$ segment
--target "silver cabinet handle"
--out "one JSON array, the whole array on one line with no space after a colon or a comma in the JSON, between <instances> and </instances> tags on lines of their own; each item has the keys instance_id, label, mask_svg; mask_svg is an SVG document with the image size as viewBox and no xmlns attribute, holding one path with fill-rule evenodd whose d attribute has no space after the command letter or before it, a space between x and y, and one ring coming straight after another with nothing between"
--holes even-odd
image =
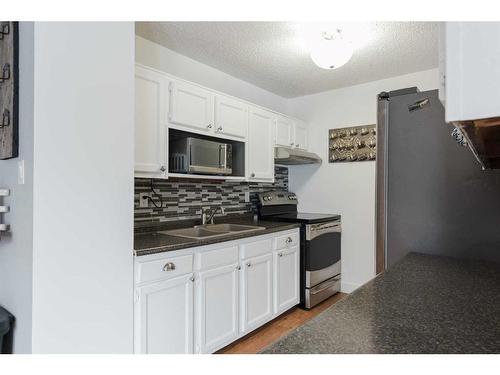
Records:
<instances>
[{"instance_id":1,"label":"silver cabinet handle","mask_svg":"<svg viewBox=\"0 0 500 375\"><path fill-rule=\"evenodd\" d=\"M300 145L301 144L296 144L296 147L299 147Z\"/></svg>"},{"instance_id":2,"label":"silver cabinet handle","mask_svg":"<svg viewBox=\"0 0 500 375\"><path fill-rule=\"evenodd\" d=\"M208 124L207 127L209 129L210 129L214 126L212 124Z\"/></svg>"},{"instance_id":3,"label":"silver cabinet handle","mask_svg":"<svg viewBox=\"0 0 500 375\"><path fill-rule=\"evenodd\" d=\"M222 131L223 129L220 125L217 129L218 132Z\"/></svg>"},{"instance_id":4,"label":"silver cabinet handle","mask_svg":"<svg viewBox=\"0 0 500 375\"><path fill-rule=\"evenodd\" d=\"M283 256L283 253L279 252L281 253L278 253L278 256L281 257Z\"/></svg>"},{"instance_id":5,"label":"silver cabinet handle","mask_svg":"<svg viewBox=\"0 0 500 375\"><path fill-rule=\"evenodd\" d=\"M236 268L236 270L241 270L241 266L239 264Z\"/></svg>"},{"instance_id":6,"label":"silver cabinet handle","mask_svg":"<svg viewBox=\"0 0 500 375\"><path fill-rule=\"evenodd\" d=\"M292 142L289 144L292 146L295 144Z\"/></svg>"},{"instance_id":7,"label":"silver cabinet handle","mask_svg":"<svg viewBox=\"0 0 500 375\"><path fill-rule=\"evenodd\" d=\"M289 237L286 239L286 243L292 243L293 241L291 237Z\"/></svg>"},{"instance_id":8,"label":"silver cabinet handle","mask_svg":"<svg viewBox=\"0 0 500 375\"><path fill-rule=\"evenodd\" d=\"M251 267L251 263L250 262L246 264L247 267Z\"/></svg>"},{"instance_id":9,"label":"silver cabinet handle","mask_svg":"<svg viewBox=\"0 0 500 375\"><path fill-rule=\"evenodd\" d=\"M255 174L253 171L251 174L252 179L254 176L255 178Z\"/></svg>"},{"instance_id":10,"label":"silver cabinet handle","mask_svg":"<svg viewBox=\"0 0 500 375\"><path fill-rule=\"evenodd\" d=\"M190 279L191 282L194 282L195 281L195 277L193 275Z\"/></svg>"},{"instance_id":11,"label":"silver cabinet handle","mask_svg":"<svg viewBox=\"0 0 500 375\"><path fill-rule=\"evenodd\" d=\"M161 166L160 169L161 172L165 172L166 171L166 167L165 166Z\"/></svg>"},{"instance_id":12,"label":"silver cabinet handle","mask_svg":"<svg viewBox=\"0 0 500 375\"><path fill-rule=\"evenodd\" d=\"M174 263L170 262L169 262L164 265L162 270L165 271L172 271L176 269L174 268L176 268Z\"/></svg>"}]
</instances>

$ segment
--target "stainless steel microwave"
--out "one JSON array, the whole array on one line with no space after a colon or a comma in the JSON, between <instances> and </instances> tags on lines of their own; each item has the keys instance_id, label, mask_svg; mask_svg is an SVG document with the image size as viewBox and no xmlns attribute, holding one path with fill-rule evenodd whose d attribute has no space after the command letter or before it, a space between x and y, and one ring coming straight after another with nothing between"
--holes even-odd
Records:
<instances>
[{"instance_id":1,"label":"stainless steel microwave","mask_svg":"<svg viewBox=\"0 0 500 375\"><path fill-rule=\"evenodd\" d=\"M232 174L232 145L230 144L190 137L177 138L170 143L170 171L174 173L211 174L216 175L228 175Z\"/></svg>"}]
</instances>

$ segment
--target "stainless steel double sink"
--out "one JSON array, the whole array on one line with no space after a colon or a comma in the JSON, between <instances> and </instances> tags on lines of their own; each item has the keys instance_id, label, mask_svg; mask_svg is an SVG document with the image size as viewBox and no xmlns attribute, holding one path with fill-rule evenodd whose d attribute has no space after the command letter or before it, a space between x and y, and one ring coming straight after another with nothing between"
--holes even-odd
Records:
<instances>
[{"instance_id":1,"label":"stainless steel double sink","mask_svg":"<svg viewBox=\"0 0 500 375\"><path fill-rule=\"evenodd\" d=\"M227 236L238 233L244 233L264 230L267 228L253 225L227 224L208 224L206 225L200 225L188 228L176 229L158 232L158 233L174 236L192 239L207 239Z\"/></svg>"}]
</instances>

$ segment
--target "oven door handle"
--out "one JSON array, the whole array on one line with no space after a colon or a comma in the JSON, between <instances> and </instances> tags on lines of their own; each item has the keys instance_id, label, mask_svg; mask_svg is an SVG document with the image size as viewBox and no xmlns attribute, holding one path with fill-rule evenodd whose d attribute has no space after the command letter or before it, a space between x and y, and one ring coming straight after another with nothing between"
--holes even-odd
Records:
<instances>
[{"instance_id":1,"label":"oven door handle","mask_svg":"<svg viewBox=\"0 0 500 375\"><path fill-rule=\"evenodd\" d=\"M306 229L306 240L311 240L315 238L324 234L331 233L340 233L341 231L341 224L339 223L335 223L337 224L332 224L320 226L321 227L307 226Z\"/></svg>"}]
</instances>

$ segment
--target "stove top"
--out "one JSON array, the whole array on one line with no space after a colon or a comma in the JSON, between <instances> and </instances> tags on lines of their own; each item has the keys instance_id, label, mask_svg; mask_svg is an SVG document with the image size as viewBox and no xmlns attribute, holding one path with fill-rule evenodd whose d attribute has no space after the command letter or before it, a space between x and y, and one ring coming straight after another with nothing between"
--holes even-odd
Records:
<instances>
[{"instance_id":1,"label":"stove top","mask_svg":"<svg viewBox=\"0 0 500 375\"><path fill-rule=\"evenodd\" d=\"M259 203L258 201L259 214L262 219L269 220L309 224L336 221L340 220L340 215L336 214L306 213L297 212L298 200L296 195L291 192L279 190L258 193Z\"/></svg>"},{"instance_id":2,"label":"stove top","mask_svg":"<svg viewBox=\"0 0 500 375\"><path fill-rule=\"evenodd\" d=\"M288 222L294 222L310 224L327 222L340 220L341 216L336 214L307 213L295 212L287 213L269 216L264 217L267 220L281 221Z\"/></svg>"}]
</instances>

